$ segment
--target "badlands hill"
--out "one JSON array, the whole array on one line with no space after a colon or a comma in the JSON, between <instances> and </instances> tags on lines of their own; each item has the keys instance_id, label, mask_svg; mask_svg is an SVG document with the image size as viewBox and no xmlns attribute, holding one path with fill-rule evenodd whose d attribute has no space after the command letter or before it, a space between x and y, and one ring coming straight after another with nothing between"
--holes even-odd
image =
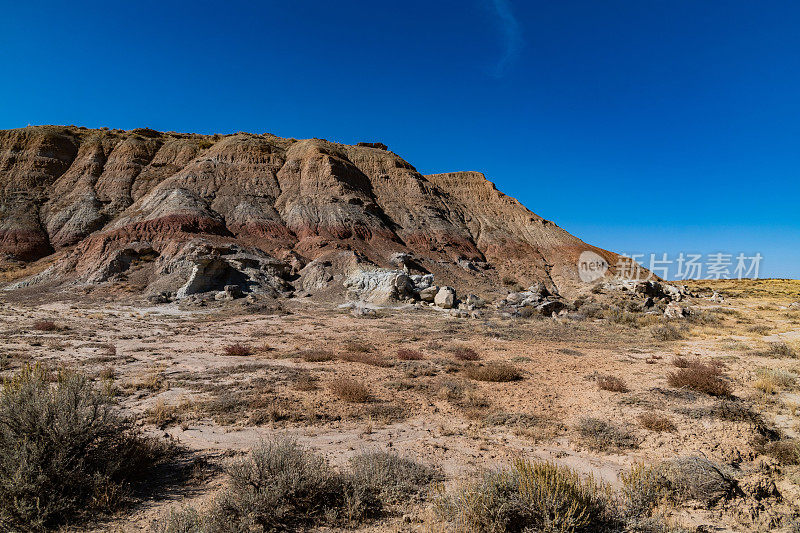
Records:
<instances>
[{"instance_id":1,"label":"badlands hill","mask_svg":"<svg viewBox=\"0 0 800 533\"><path fill-rule=\"evenodd\" d=\"M438 283L473 292L512 285L526 287L537 282L564 295L578 286L577 258L585 250L594 251L614 266L617 255L589 245L500 192L480 172L457 172L425 176L380 143L339 144L320 139L294 140L268 134L196 135L140 129L130 131L53 126L37 126L0 132L0 255L6 265L42 261L50 267L20 284L127 282L146 293L195 292L213 289L211 285L236 284L247 290L284 294L299 290L311 293L340 290L354 270L401 269L418 274L433 273ZM186 288L197 269L205 272L201 286Z\"/></svg>"}]
</instances>

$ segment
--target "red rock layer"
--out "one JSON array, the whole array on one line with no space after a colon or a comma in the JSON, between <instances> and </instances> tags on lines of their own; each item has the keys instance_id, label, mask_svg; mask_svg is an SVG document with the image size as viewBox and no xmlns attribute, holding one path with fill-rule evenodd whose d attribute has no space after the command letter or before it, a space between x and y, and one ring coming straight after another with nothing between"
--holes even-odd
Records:
<instances>
[{"instance_id":1,"label":"red rock layer","mask_svg":"<svg viewBox=\"0 0 800 533\"><path fill-rule=\"evenodd\" d=\"M148 242L161 253L197 236L255 247L280 257L293 254L307 261L330 254L332 250L351 250L381 266L389 266L392 253L411 253L421 267L458 282L470 283L471 278L494 282L509 275L522 284L542 280L551 285L568 286L577 281L576 260L582 250L594 250L614 264L617 255L590 246L501 193L479 172L463 172L422 176L413 166L379 144L348 146L317 139L299 140L248 134L207 136L138 130L128 131L42 126L0 132L0 253L29 261L77 244L79 269L87 270L107 252L134 242Z\"/></svg>"}]
</instances>

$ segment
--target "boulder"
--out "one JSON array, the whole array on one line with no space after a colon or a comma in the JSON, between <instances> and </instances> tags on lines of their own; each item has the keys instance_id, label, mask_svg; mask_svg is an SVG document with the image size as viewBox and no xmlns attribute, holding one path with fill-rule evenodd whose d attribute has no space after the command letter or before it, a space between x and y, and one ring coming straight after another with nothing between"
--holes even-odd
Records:
<instances>
[{"instance_id":1,"label":"boulder","mask_svg":"<svg viewBox=\"0 0 800 533\"><path fill-rule=\"evenodd\" d=\"M219 291L214 295L214 299L217 301L229 301L233 300L233 296L229 293L226 291Z\"/></svg>"},{"instance_id":2,"label":"boulder","mask_svg":"<svg viewBox=\"0 0 800 533\"><path fill-rule=\"evenodd\" d=\"M409 276L413 284L416 291L421 291L432 286L434 282L434 274L416 274Z\"/></svg>"},{"instance_id":3,"label":"boulder","mask_svg":"<svg viewBox=\"0 0 800 533\"><path fill-rule=\"evenodd\" d=\"M546 287L543 283L537 282L530 286L526 291L536 295L538 295L541 299L551 295L550 291Z\"/></svg>"},{"instance_id":4,"label":"boulder","mask_svg":"<svg viewBox=\"0 0 800 533\"><path fill-rule=\"evenodd\" d=\"M476 295L472 294L469 294L464 297L464 304L471 310L479 308L484 307L485 304L483 300Z\"/></svg>"},{"instance_id":5,"label":"boulder","mask_svg":"<svg viewBox=\"0 0 800 533\"><path fill-rule=\"evenodd\" d=\"M236 285L226 285L223 289L225 293L229 294L233 299L237 298L241 298L243 296L243 292L240 286Z\"/></svg>"},{"instance_id":6,"label":"boulder","mask_svg":"<svg viewBox=\"0 0 800 533\"><path fill-rule=\"evenodd\" d=\"M511 292L506 296L505 301L506 303L514 305L514 304L518 304L525 300L527 296L523 293L517 292Z\"/></svg>"},{"instance_id":7,"label":"boulder","mask_svg":"<svg viewBox=\"0 0 800 533\"><path fill-rule=\"evenodd\" d=\"M452 287L444 286L439 289L434 298L435 305L441 308L446 309L451 309L455 306L456 300L456 291Z\"/></svg>"},{"instance_id":8,"label":"boulder","mask_svg":"<svg viewBox=\"0 0 800 533\"><path fill-rule=\"evenodd\" d=\"M171 300L169 292L161 292L155 294L149 295L147 298L148 302L155 304L162 304L169 303Z\"/></svg>"},{"instance_id":9,"label":"boulder","mask_svg":"<svg viewBox=\"0 0 800 533\"><path fill-rule=\"evenodd\" d=\"M419 299L424 302L434 302L435 297L439 290L438 286L434 285L423 289L419 291Z\"/></svg>"},{"instance_id":10,"label":"boulder","mask_svg":"<svg viewBox=\"0 0 800 533\"><path fill-rule=\"evenodd\" d=\"M413 296L413 283L405 272L394 270L374 269L376 270L358 270L350 275L344 282L344 286L348 289L351 298L366 302L377 303L386 303L403 300Z\"/></svg>"},{"instance_id":11,"label":"boulder","mask_svg":"<svg viewBox=\"0 0 800 533\"><path fill-rule=\"evenodd\" d=\"M688 309L683 307L675 301L670 301L667 305L664 312L664 317L674 319L678 319L687 317L691 313Z\"/></svg>"},{"instance_id":12,"label":"boulder","mask_svg":"<svg viewBox=\"0 0 800 533\"><path fill-rule=\"evenodd\" d=\"M563 302L555 300L556 301L547 301L543 303L536 307L537 311L543 316L549 317L553 315L558 313L566 308L566 306Z\"/></svg>"}]
</instances>

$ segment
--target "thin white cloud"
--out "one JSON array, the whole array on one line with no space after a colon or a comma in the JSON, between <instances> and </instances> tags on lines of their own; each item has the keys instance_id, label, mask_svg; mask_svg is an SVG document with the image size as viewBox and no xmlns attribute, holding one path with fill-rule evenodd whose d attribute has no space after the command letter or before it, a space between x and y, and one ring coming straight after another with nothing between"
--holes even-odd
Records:
<instances>
[{"instance_id":1,"label":"thin white cloud","mask_svg":"<svg viewBox=\"0 0 800 533\"><path fill-rule=\"evenodd\" d=\"M498 19L499 24L503 39L503 53L495 66L493 74L497 77L502 76L519 53L523 45L522 33L518 22L512 10L511 4L509 0L491 0L491 6Z\"/></svg>"}]
</instances>

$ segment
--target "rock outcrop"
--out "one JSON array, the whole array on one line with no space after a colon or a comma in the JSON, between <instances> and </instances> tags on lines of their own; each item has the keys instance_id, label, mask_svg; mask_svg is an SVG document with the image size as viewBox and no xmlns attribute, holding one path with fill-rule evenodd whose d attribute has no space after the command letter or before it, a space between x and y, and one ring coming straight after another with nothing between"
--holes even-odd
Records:
<instances>
[{"instance_id":1,"label":"rock outcrop","mask_svg":"<svg viewBox=\"0 0 800 533\"><path fill-rule=\"evenodd\" d=\"M409 278L433 274L438 281L465 293L512 282L524 287L536 282L551 293L565 292L580 284L576 261L582 251L593 251L612 265L607 275L612 276L619 256L586 244L499 191L477 171L424 176L381 143L338 144L319 139L291 140L268 134L201 135L157 132L153 130L94 130L72 127L38 126L0 132L0 256L19 262L56 257L52 267L24 283L71 280L86 283L131 280L152 294L174 291L177 296L200 290L223 290L224 285L240 285L244 292L258 290L279 294L292 288L309 292L346 289L378 291L430 301L432 279L418 283ZM369 274L375 278L352 279L353 271L375 272L401 270L409 281L399 275Z\"/></svg>"}]
</instances>

